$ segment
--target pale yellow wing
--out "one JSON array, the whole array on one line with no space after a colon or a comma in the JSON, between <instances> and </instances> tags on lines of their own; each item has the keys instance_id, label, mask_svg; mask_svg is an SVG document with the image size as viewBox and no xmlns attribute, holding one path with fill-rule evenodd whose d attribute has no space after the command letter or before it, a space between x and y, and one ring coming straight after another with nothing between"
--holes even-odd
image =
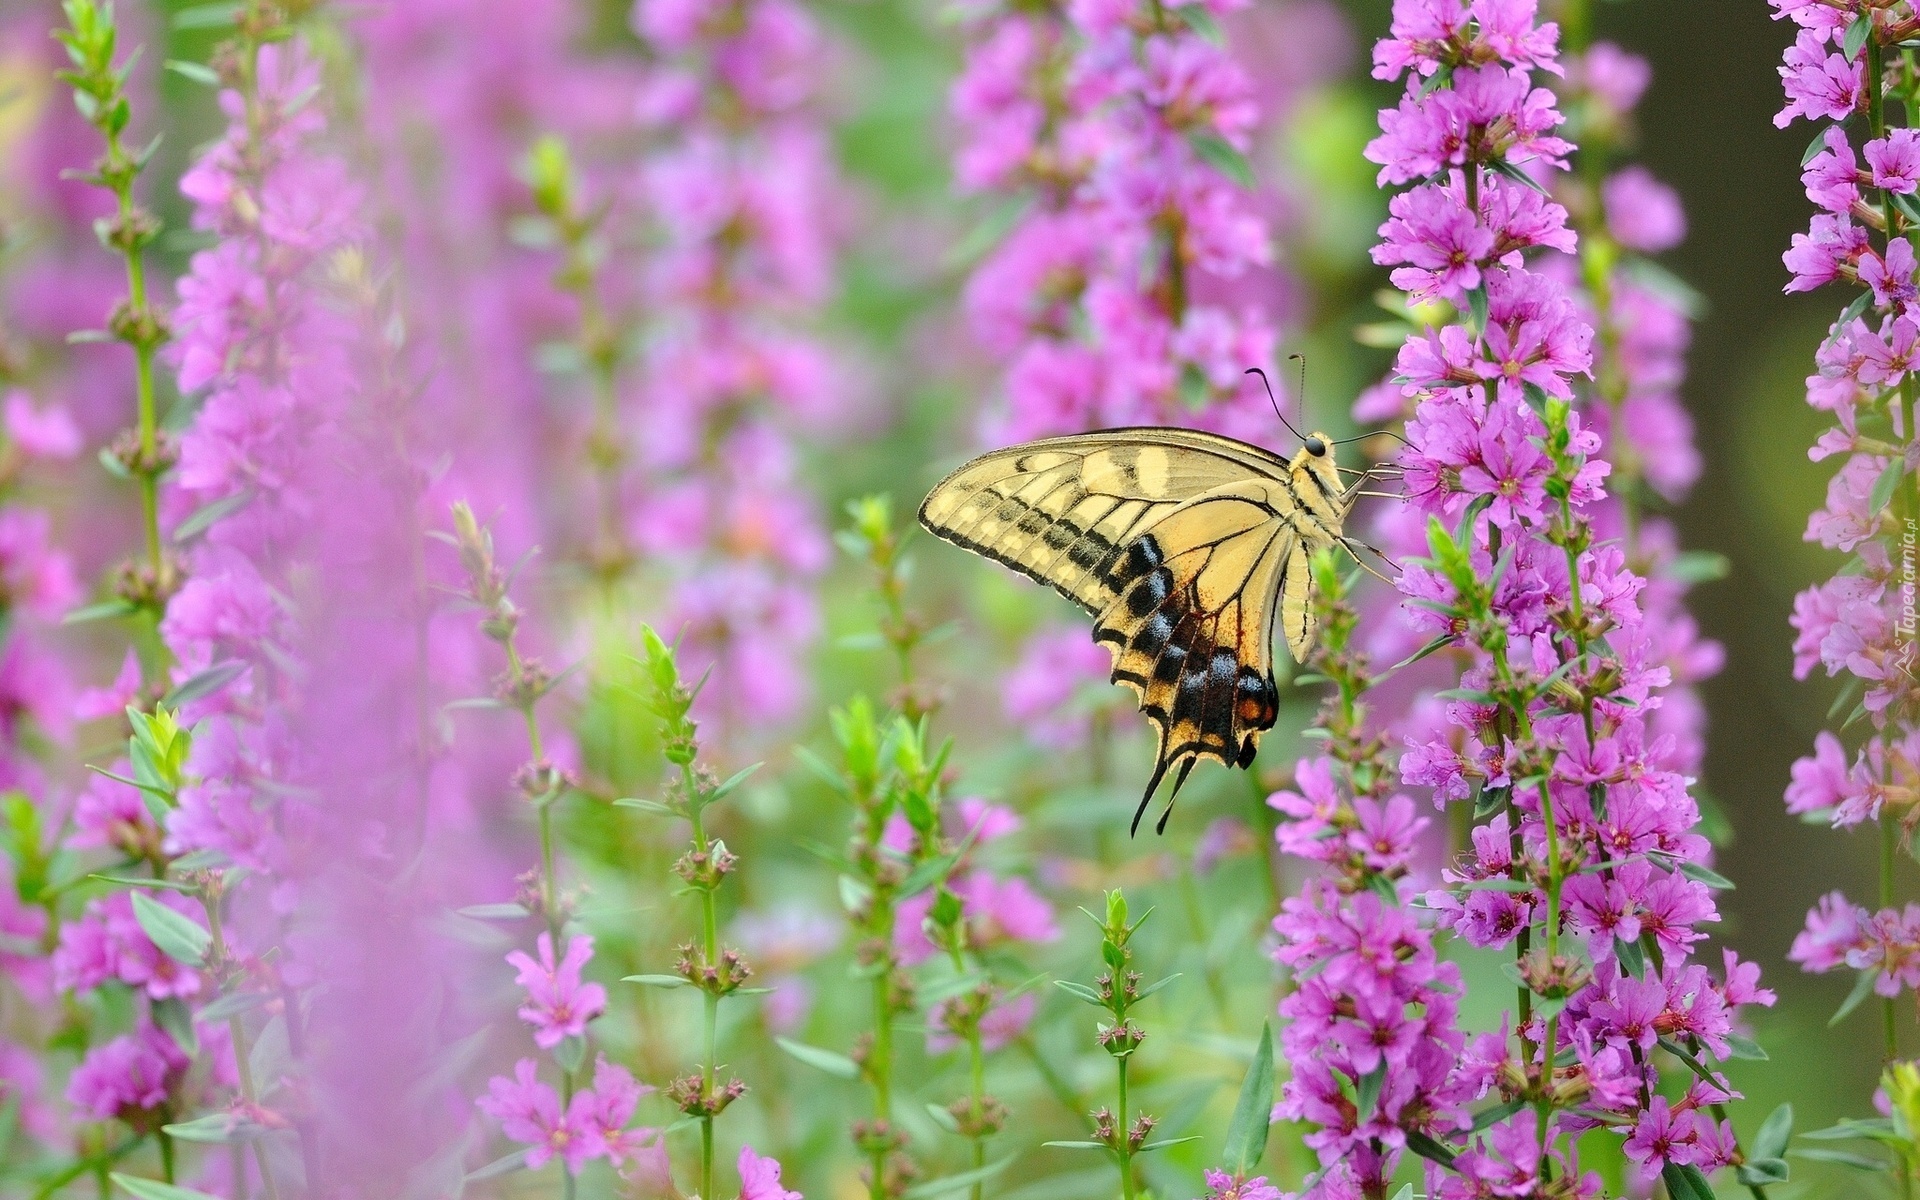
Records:
<instances>
[{"instance_id":1,"label":"pale yellow wing","mask_svg":"<svg viewBox=\"0 0 1920 1200\"><path fill-rule=\"evenodd\" d=\"M918 514L923 525L937 536L1002 563L1052 587L1096 616L1111 602L1114 593L1111 575L1128 543L1162 515L1205 492L1249 478L1284 478L1289 465L1265 450L1224 437L1180 429L1138 428L1043 439L981 456L956 470L930 492Z\"/></svg>"}]
</instances>

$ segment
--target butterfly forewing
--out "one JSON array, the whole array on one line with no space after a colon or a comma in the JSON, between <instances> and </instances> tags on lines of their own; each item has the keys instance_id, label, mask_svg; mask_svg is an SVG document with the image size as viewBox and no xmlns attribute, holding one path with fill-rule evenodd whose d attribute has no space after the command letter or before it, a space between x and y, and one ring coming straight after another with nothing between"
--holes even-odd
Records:
<instances>
[{"instance_id":1,"label":"butterfly forewing","mask_svg":"<svg viewBox=\"0 0 1920 1200\"><path fill-rule=\"evenodd\" d=\"M1051 585L1095 616L1094 636L1113 656L1112 679L1133 689L1160 736L1156 764L1141 810L1170 766L1179 766L1179 781L1201 757L1245 767L1278 712L1270 651L1277 622L1295 659L1305 659L1314 631L1308 560L1311 550L1338 539L1349 498L1341 489L1329 455L1310 457L1304 449L1291 464L1259 448L1212 434L1148 427L1047 439L988 454L961 467L932 491L920 510L921 521L932 533Z\"/></svg>"}]
</instances>

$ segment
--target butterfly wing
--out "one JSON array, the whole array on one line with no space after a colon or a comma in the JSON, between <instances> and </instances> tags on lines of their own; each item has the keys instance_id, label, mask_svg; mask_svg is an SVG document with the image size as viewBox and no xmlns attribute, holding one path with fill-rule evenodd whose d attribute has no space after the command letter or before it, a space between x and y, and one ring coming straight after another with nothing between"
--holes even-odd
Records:
<instances>
[{"instance_id":1,"label":"butterfly wing","mask_svg":"<svg viewBox=\"0 0 1920 1200\"><path fill-rule=\"evenodd\" d=\"M1246 443L1194 431L1147 427L1026 442L963 465L932 491L920 510L920 521L933 533L1050 585L1096 617L1094 637L1113 654L1112 680L1132 688L1159 735L1156 766L1133 825L1170 767L1179 766L1174 793L1200 758L1246 767L1278 712L1270 649L1277 622L1296 660L1304 658L1314 635L1308 555L1339 534L1338 511L1296 465Z\"/></svg>"},{"instance_id":2,"label":"butterfly wing","mask_svg":"<svg viewBox=\"0 0 1920 1200\"><path fill-rule=\"evenodd\" d=\"M1273 726L1278 711L1271 652L1276 622L1298 656L1310 643L1314 624L1309 589L1308 545L1285 487L1266 480L1245 480L1210 491L1164 515L1129 545L1125 580L1111 605L1098 616L1094 636L1114 654L1113 680L1134 690L1158 734L1155 769L1135 816L1135 826L1166 771L1178 765L1174 793L1200 758L1245 768L1254 759L1260 735Z\"/></svg>"},{"instance_id":3,"label":"butterfly wing","mask_svg":"<svg viewBox=\"0 0 1920 1200\"><path fill-rule=\"evenodd\" d=\"M1284 473L1288 465L1264 450L1223 437L1180 429L1138 428L1043 439L984 455L962 466L931 490L918 515L928 531L1049 585L1097 617L1115 596L1114 571L1130 541L1166 513L1205 492L1245 479Z\"/></svg>"}]
</instances>

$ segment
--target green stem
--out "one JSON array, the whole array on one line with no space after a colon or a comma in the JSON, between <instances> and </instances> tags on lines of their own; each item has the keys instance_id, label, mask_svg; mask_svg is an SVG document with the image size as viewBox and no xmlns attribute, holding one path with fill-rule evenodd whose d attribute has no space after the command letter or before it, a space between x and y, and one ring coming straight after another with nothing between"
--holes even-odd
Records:
<instances>
[{"instance_id":1,"label":"green stem","mask_svg":"<svg viewBox=\"0 0 1920 1200\"><path fill-rule=\"evenodd\" d=\"M1128 1068L1129 1056L1122 1056L1116 1059L1117 1075L1117 1112L1116 1135L1120 1165L1123 1200L1135 1200L1135 1185L1131 1165L1132 1153L1128 1137Z\"/></svg>"},{"instance_id":2,"label":"green stem","mask_svg":"<svg viewBox=\"0 0 1920 1200\"><path fill-rule=\"evenodd\" d=\"M175 1149L173 1137L162 1129L157 1132L156 1137L160 1155L163 1181L171 1185L176 1182Z\"/></svg>"},{"instance_id":3,"label":"green stem","mask_svg":"<svg viewBox=\"0 0 1920 1200\"><path fill-rule=\"evenodd\" d=\"M237 1070L241 1097L249 1110L258 1109L258 1093L250 1059L250 1049L242 1014L236 1014L226 1019ZM210 927L209 960L216 963L225 963L227 956L218 904L203 892L200 897ZM268 1200L279 1200L279 1192L263 1141L256 1139L251 1142L254 1157Z\"/></svg>"},{"instance_id":4,"label":"green stem","mask_svg":"<svg viewBox=\"0 0 1920 1200\"><path fill-rule=\"evenodd\" d=\"M1880 820L1880 905L1884 910L1894 906L1896 852L1899 839L1899 825L1897 820L1883 810ZM1882 1001L1884 1044L1884 1062L1891 1063L1899 1057L1897 998L1886 998Z\"/></svg>"},{"instance_id":5,"label":"green stem","mask_svg":"<svg viewBox=\"0 0 1920 1200\"><path fill-rule=\"evenodd\" d=\"M704 1060L701 1066L704 1093L709 1100L714 1094L716 1079L718 998L712 991L704 992L703 1015ZM690 763L681 766L683 789L687 798L693 840L697 853L710 857L713 849L705 833L694 771ZM717 914L714 892L707 886L699 889L701 905L703 962L710 966L718 960ZM700 1117L702 1152L700 1176L700 1197L704 1200L712 1200L714 1172L713 1115L705 1114Z\"/></svg>"}]
</instances>

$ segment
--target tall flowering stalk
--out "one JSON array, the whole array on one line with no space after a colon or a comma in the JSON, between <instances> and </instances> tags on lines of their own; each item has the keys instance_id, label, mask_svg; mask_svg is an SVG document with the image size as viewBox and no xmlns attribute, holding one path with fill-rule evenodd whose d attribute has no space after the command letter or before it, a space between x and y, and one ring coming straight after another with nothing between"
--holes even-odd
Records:
<instances>
[{"instance_id":1,"label":"tall flowering stalk","mask_svg":"<svg viewBox=\"0 0 1920 1200\"><path fill-rule=\"evenodd\" d=\"M105 153L92 167L88 181L113 193L115 212L97 223L96 232L105 246L121 255L126 265L127 295L112 311L108 332L131 349L135 357L136 424L113 443L108 462L138 486L140 498L145 561L123 567L115 591L126 610L160 620L177 585L160 534L158 489L160 478L173 466L175 449L159 430L155 383L155 354L171 334L166 316L150 301L145 252L162 230L161 222L135 200L134 189L158 142L134 151L124 143L132 118L132 104L125 90L133 59L118 57L118 27L112 5L88 0L64 0L68 28L55 31L73 66L60 74L72 87L77 108L105 139Z\"/></svg>"},{"instance_id":2,"label":"tall flowering stalk","mask_svg":"<svg viewBox=\"0 0 1920 1200\"><path fill-rule=\"evenodd\" d=\"M711 669L713 685L701 693L702 712L724 738L793 717L806 693L799 657L819 626L811 584L828 563L831 549L814 502L798 483L794 436L825 431L844 387L830 349L809 329L808 312L827 297L833 284L835 178L818 111L819 64L827 45L809 13L791 0L640 0L633 26L660 61L641 96L640 115L659 143L643 166L643 193L655 229L644 287L651 322L641 372L647 439L636 447L649 498L634 511L635 540L670 574L668 611L659 624L678 633L689 671Z\"/></svg>"},{"instance_id":3,"label":"tall flowering stalk","mask_svg":"<svg viewBox=\"0 0 1920 1200\"><path fill-rule=\"evenodd\" d=\"M1690 960L1716 913L1697 807L1649 728L1670 681L1638 599L1646 585L1619 549L1597 539L1592 511L1610 471L1572 383L1592 370L1592 330L1541 252L1577 248L1565 209L1544 195L1544 182L1570 155L1553 93L1534 84L1533 71L1558 72L1556 26L1538 24L1532 3L1401 3L1375 57L1378 75L1410 78L1367 152L1385 184L1415 185L1393 199L1378 258L1415 302L1445 302L1455 316L1408 339L1396 362L1401 388L1416 402L1401 460L1409 503L1425 524L1428 558L1406 562L1398 586L1432 651L1450 648L1467 666L1445 701L1445 729L1410 742L1397 767L1406 784L1431 787L1437 804L1473 804L1471 850L1421 902L1469 944L1514 952L1515 1008L1502 1032L1477 1038L1452 1062L1447 973L1393 877L1416 825L1410 803L1376 799L1390 788L1370 761L1303 763L1298 793L1280 798L1299 823L1280 834L1338 870L1286 908L1278 924L1284 956L1352 987L1354 1010L1313 1011L1299 992L1288 1008L1324 1027L1326 1065L1289 1085L1289 1109L1323 1127L1311 1139L1325 1164L1315 1194L1382 1196L1405 1149L1429 1159L1432 1191L1450 1199L1509 1193L1592 1195L1599 1177L1580 1173L1572 1139L1599 1125L1623 1137L1626 1156L1679 1194L1706 1190L1706 1174L1730 1164L1754 1187L1785 1177L1777 1145L1746 1163L1722 1107L1735 1094L1711 1062L1751 1051L1732 1028L1738 1005L1773 1000L1729 951L1719 978ZM1334 724L1345 724L1359 663L1328 663L1343 698ZM1656 1094L1662 1068L1694 1074L1677 1102ZM1371 1031L1358 1039L1335 1036L1347 1020ZM1335 746L1367 745L1335 728Z\"/></svg>"},{"instance_id":4,"label":"tall flowering stalk","mask_svg":"<svg viewBox=\"0 0 1920 1200\"><path fill-rule=\"evenodd\" d=\"M1106 967L1091 987L1060 979L1055 985L1087 1003L1103 1009L1112 1019L1098 1023L1097 1042L1114 1062L1116 1087L1114 1108L1103 1107L1092 1114L1093 1140L1047 1143L1072 1148L1105 1149L1114 1159L1119 1172L1123 1200L1133 1200L1138 1191L1135 1162L1136 1157L1196 1138L1149 1140L1159 1118L1133 1108L1129 1093L1130 1059L1147 1037L1146 1031L1132 1020L1131 1011L1141 1001L1165 987L1174 976L1142 987L1143 976L1134 967L1134 953L1129 942L1152 910L1131 921L1125 895L1118 889L1106 893L1104 915L1096 919L1102 934L1101 957Z\"/></svg>"},{"instance_id":5,"label":"tall flowering stalk","mask_svg":"<svg viewBox=\"0 0 1920 1200\"><path fill-rule=\"evenodd\" d=\"M611 251L606 226L609 202L593 203L565 140L549 134L534 142L523 169L536 206L547 224L539 233L556 241L562 257L552 277L555 288L572 299L577 309L573 348L589 385L592 409L584 455L594 474L593 526L584 549L585 565L602 584L616 583L634 565L622 488L628 452L622 437L621 373L626 355L630 321L608 304L606 275Z\"/></svg>"},{"instance_id":6,"label":"tall flowering stalk","mask_svg":"<svg viewBox=\"0 0 1920 1200\"><path fill-rule=\"evenodd\" d=\"M1795 677L1805 678L1817 667L1845 682L1831 713L1840 725L1817 736L1814 754L1795 763L1786 797L1789 812L1842 829L1875 822L1880 834L1880 890L1873 907L1831 892L1810 914L1789 955L1807 971L1856 970L1859 981L1840 1012L1844 1016L1873 995L1880 997L1887 1088L1898 1124L1915 1095L1912 1071L1900 1062L1900 995L1920 987L1920 905L1901 906L1895 888L1896 859L1920 822L1920 695L1914 618L1916 521L1920 514L1920 443L1915 434L1913 350L1920 337L1913 236L1920 225L1920 81L1907 42L1920 32L1920 14L1908 3L1820 5L1782 1L1773 8L1800 28L1779 69L1788 102L1774 121L1783 128L1799 117L1823 125L1803 160L1803 184L1819 212L1784 257L1793 293L1836 282L1856 292L1816 354L1817 373L1808 379L1808 403L1835 421L1808 452L1813 460L1840 459L1823 507L1809 519L1805 539L1850 555L1834 578L1801 592L1794 605ZM1893 1140L1906 1146L1894 1165L1908 1193L1915 1179L1914 1132L1910 1125ZM1892 124L1895 106L1903 109L1907 128ZM1865 129L1845 127L1863 113Z\"/></svg>"},{"instance_id":7,"label":"tall flowering stalk","mask_svg":"<svg viewBox=\"0 0 1920 1200\"><path fill-rule=\"evenodd\" d=\"M530 758L515 775L516 790L535 808L539 834L539 864L517 910L537 917L545 928L536 937L537 959L518 949L505 957L527 997L517 1016L531 1028L534 1044L552 1056L560 1078L558 1089L540 1079L540 1063L531 1057L518 1059L512 1077L495 1076L476 1105L499 1123L502 1133L528 1147L505 1160L535 1170L556 1157L563 1164L566 1194L574 1194L574 1180L587 1161L605 1157L613 1166L657 1173L663 1150L658 1129L627 1128L642 1097L653 1090L638 1084L624 1068L599 1055L588 1083L589 1024L607 1010L607 993L602 985L583 981L582 973L593 957L593 938L568 931L575 905L558 888L552 808L572 787L572 780L548 758L537 707L557 683L552 673L520 651L518 637L522 613L509 596L509 574L496 560L490 531L480 526L467 504L454 504L452 542L457 549L467 588L464 599L480 613L479 630L505 652L507 670L497 681L494 702L518 711L525 728Z\"/></svg>"},{"instance_id":8,"label":"tall flowering stalk","mask_svg":"<svg viewBox=\"0 0 1920 1200\"><path fill-rule=\"evenodd\" d=\"M707 830L708 809L738 788L755 768L748 767L722 782L701 762L696 723L691 715L696 695L706 681L689 690L682 681L675 646L668 646L650 627L641 628L647 706L659 723L664 754L673 771L663 800L625 803L687 820L691 833L691 846L672 868L699 904L699 934L681 946L673 977L699 990L702 996L700 1058L697 1069L669 1084L666 1094L700 1129L697 1195L714 1196L714 1119L748 1090L743 1080L721 1077L718 1056L719 1001L739 992L753 971L739 950L722 946L719 939L718 890L738 865L738 857ZM743 1188L749 1186L744 1156L741 1165ZM660 982L659 977L641 976L637 982Z\"/></svg>"},{"instance_id":9,"label":"tall flowering stalk","mask_svg":"<svg viewBox=\"0 0 1920 1200\"><path fill-rule=\"evenodd\" d=\"M1184 6L1124 2L988 9L974 16L975 39L951 100L963 139L955 162L960 185L969 191L1011 193L1028 201L1022 216L967 283L965 302L978 341L1007 364L1004 403L991 434L1006 441L1099 427L1194 422L1252 436L1266 434L1272 418L1256 418L1265 406L1240 387L1245 366L1273 361L1274 332L1258 305L1217 301L1220 284L1269 261L1272 251L1266 223L1253 211L1246 155L1259 113L1249 81L1218 40L1216 19L1241 5L1221 0Z\"/></svg>"}]
</instances>

